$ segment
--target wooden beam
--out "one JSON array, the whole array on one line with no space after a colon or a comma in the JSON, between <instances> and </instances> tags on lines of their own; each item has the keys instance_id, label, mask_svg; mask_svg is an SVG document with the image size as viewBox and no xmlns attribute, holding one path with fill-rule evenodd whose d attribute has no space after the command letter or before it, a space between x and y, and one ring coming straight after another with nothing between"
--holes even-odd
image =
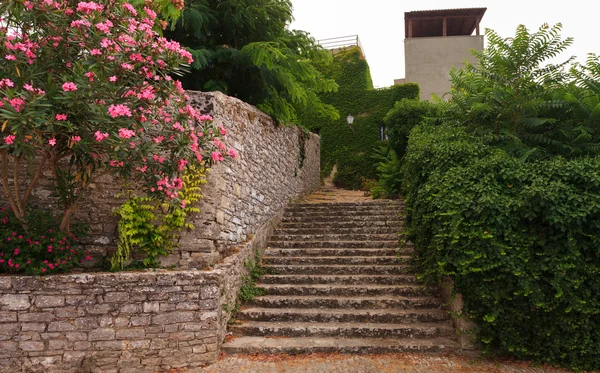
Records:
<instances>
[{"instance_id":1,"label":"wooden beam","mask_svg":"<svg viewBox=\"0 0 600 373\"><path fill-rule=\"evenodd\" d=\"M479 36L480 34L480 25L481 17L476 17L476 35Z\"/></svg>"},{"instance_id":2,"label":"wooden beam","mask_svg":"<svg viewBox=\"0 0 600 373\"><path fill-rule=\"evenodd\" d=\"M413 32L413 26L412 19L409 19L408 24L408 38L412 38Z\"/></svg>"},{"instance_id":3,"label":"wooden beam","mask_svg":"<svg viewBox=\"0 0 600 373\"><path fill-rule=\"evenodd\" d=\"M415 20L440 20L444 18L452 19L463 18L477 18L477 16L475 15L464 15L458 16L449 15L445 16L433 16L417 17L407 18L409 21L414 19Z\"/></svg>"},{"instance_id":4,"label":"wooden beam","mask_svg":"<svg viewBox=\"0 0 600 373\"><path fill-rule=\"evenodd\" d=\"M446 37L447 35L447 19L445 16L443 19L443 31L442 36Z\"/></svg>"}]
</instances>

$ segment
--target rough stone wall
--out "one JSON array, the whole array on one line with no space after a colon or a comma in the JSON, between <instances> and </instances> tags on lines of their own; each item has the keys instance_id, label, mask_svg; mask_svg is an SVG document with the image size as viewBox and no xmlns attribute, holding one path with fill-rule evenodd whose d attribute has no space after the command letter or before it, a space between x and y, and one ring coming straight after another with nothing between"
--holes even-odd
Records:
<instances>
[{"instance_id":1,"label":"rough stone wall","mask_svg":"<svg viewBox=\"0 0 600 373\"><path fill-rule=\"evenodd\" d=\"M200 213L192 217L195 230L183 233L178 250L163 260L163 265L184 268L208 268L239 249L240 245L252 241L257 246L263 245L278 221L286 204L291 200L312 192L320 186L320 139L318 135L305 133L296 126L277 126L271 118L253 106L220 93L189 92L191 103L203 113L212 115L215 121L228 129L228 145L234 147L239 153L238 159L211 168L201 193L204 197L199 203ZM86 223L90 228L89 234L82 241L94 257L108 256L115 250L117 242L117 220L112 211L125 201L121 184L108 175L97 178L89 187L89 194L80 202L73 220ZM41 188L36 191L34 203L41 208L56 209L51 203L50 190ZM50 173L42 184L47 185Z\"/></svg>"},{"instance_id":2,"label":"rough stone wall","mask_svg":"<svg viewBox=\"0 0 600 373\"><path fill-rule=\"evenodd\" d=\"M237 253L229 256L211 271L190 270L71 274L42 277L12 276L0 277L0 373L33 372L56 373L152 373L180 367L190 368L215 361L226 334L227 324L244 276L248 272L243 263L252 259L259 248L251 241L242 245Z\"/></svg>"},{"instance_id":3,"label":"rough stone wall","mask_svg":"<svg viewBox=\"0 0 600 373\"><path fill-rule=\"evenodd\" d=\"M320 139L318 135L305 133L297 127L277 126L270 117L254 107L234 98L218 93L188 92L193 106L213 116L216 123L222 123L229 131L228 143L239 152L239 160L226 164L220 164L211 169L202 193L205 197L200 204L201 213L195 216L191 222L198 228L184 234L180 242L180 251L170 258L168 262L184 267L200 267L213 264L239 248L240 244L252 240L257 245L263 245L281 216L284 208L289 201L316 190L320 185Z\"/></svg>"},{"instance_id":4,"label":"rough stone wall","mask_svg":"<svg viewBox=\"0 0 600 373\"><path fill-rule=\"evenodd\" d=\"M152 372L161 367L195 366L215 359L219 347L220 307L220 272L181 271L171 272L159 272L82 274L41 277L0 277L0 372L46 372L81 373Z\"/></svg>"}]
</instances>

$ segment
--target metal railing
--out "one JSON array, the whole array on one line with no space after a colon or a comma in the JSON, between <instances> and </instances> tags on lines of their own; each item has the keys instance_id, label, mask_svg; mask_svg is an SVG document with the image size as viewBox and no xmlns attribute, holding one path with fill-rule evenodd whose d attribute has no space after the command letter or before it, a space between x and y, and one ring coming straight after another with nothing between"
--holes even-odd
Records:
<instances>
[{"instance_id":1,"label":"metal railing","mask_svg":"<svg viewBox=\"0 0 600 373\"><path fill-rule=\"evenodd\" d=\"M331 50L333 51L349 47L353 47L356 46L360 49L362 57L366 59L366 56L358 35L352 35L348 36L332 38L318 40L318 44L322 46L325 49Z\"/></svg>"}]
</instances>

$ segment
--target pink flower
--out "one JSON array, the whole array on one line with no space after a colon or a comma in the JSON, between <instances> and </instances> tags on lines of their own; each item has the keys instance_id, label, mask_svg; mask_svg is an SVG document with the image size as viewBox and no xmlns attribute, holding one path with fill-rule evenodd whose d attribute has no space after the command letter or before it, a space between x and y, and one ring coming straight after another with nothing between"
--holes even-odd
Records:
<instances>
[{"instance_id":1,"label":"pink flower","mask_svg":"<svg viewBox=\"0 0 600 373\"><path fill-rule=\"evenodd\" d=\"M217 162L222 161L224 160L224 156L219 152L215 151L211 153L211 158L212 156L213 161Z\"/></svg>"},{"instance_id":2,"label":"pink flower","mask_svg":"<svg viewBox=\"0 0 600 373\"><path fill-rule=\"evenodd\" d=\"M12 61L16 60L16 57L14 55L8 54L10 55L6 55L5 58L7 60L14 60Z\"/></svg>"},{"instance_id":3,"label":"pink flower","mask_svg":"<svg viewBox=\"0 0 600 373\"><path fill-rule=\"evenodd\" d=\"M212 121L213 119L213 117L209 115L202 115L197 119L200 121Z\"/></svg>"},{"instance_id":4,"label":"pink flower","mask_svg":"<svg viewBox=\"0 0 600 373\"><path fill-rule=\"evenodd\" d=\"M100 55L102 55L102 52L98 49L95 48L95 49L90 50L90 54L93 56Z\"/></svg>"},{"instance_id":5,"label":"pink flower","mask_svg":"<svg viewBox=\"0 0 600 373\"><path fill-rule=\"evenodd\" d=\"M115 82L117 81L117 77L115 76L111 76L110 78L109 76L109 81L111 82Z\"/></svg>"},{"instance_id":6,"label":"pink flower","mask_svg":"<svg viewBox=\"0 0 600 373\"><path fill-rule=\"evenodd\" d=\"M79 136L73 136L71 139L72 142L75 143L76 143L81 141L81 137Z\"/></svg>"},{"instance_id":7,"label":"pink flower","mask_svg":"<svg viewBox=\"0 0 600 373\"><path fill-rule=\"evenodd\" d=\"M64 91L66 92L71 91L75 91L77 90L77 86L72 82L67 82L62 85L63 92Z\"/></svg>"},{"instance_id":8,"label":"pink flower","mask_svg":"<svg viewBox=\"0 0 600 373\"><path fill-rule=\"evenodd\" d=\"M77 12L92 13L90 12L97 11L102 11L104 7L94 2L79 2L77 5Z\"/></svg>"},{"instance_id":9,"label":"pink flower","mask_svg":"<svg viewBox=\"0 0 600 373\"><path fill-rule=\"evenodd\" d=\"M133 65L132 65L128 63L122 63L121 66L124 69L129 70L133 70Z\"/></svg>"},{"instance_id":10,"label":"pink flower","mask_svg":"<svg viewBox=\"0 0 600 373\"><path fill-rule=\"evenodd\" d=\"M56 114L55 119L59 121L63 121L67 120L67 115L65 114Z\"/></svg>"},{"instance_id":11,"label":"pink flower","mask_svg":"<svg viewBox=\"0 0 600 373\"><path fill-rule=\"evenodd\" d=\"M137 15L137 11L135 9L132 5L128 3L124 3L123 8L124 6L124 9L128 10L131 14L135 16Z\"/></svg>"},{"instance_id":12,"label":"pink flower","mask_svg":"<svg viewBox=\"0 0 600 373\"><path fill-rule=\"evenodd\" d=\"M34 91L34 90L33 86L29 84L26 84L22 87L27 91Z\"/></svg>"},{"instance_id":13,"label":"pink flower","mask_svg":"<svg viewBox=\"0 0 600 373\"><path fill-rule=\"evenodd\" d=\"M111 105L108 109L108 111L111 117L115 118L121 116L125 116L130 117L132 116L131 111L128 107L122 104L117 104L119 105Z\"/></svg>"},{"instance_id":14,"label":"pink flower","mask_svg":"<svg viewBox=\"0 0 600 373\"><path fill-rule=\"evenodd\" d=\"M181 171L183 170L188 163L188 161L184 159L181 159L178 164L178 170Z\"/></svg>"},{"instance_id":15,"label":"pink flower","mask_svg":"<svg viewBox=\"0 0 600 373\"><path fill-rule=\"evenodd\" d=\"M99 142L103 140L104 139L109 137L109 134L107 133L103 133L99 131L96 131L94 135L96 140Z\"/></svg>"},{"instance_id":16,"label":"pink flower","mask_svg":"<svg viewBox=\"0 0 600 373\"><path fill-rule=\"evenodd\" d=\"M111 28L114 26L110 20L107 20L103 23L97 23L95 26L101 31L105 33L109 33Z\"/></svg>"},{"instance_id":17,"label":"pink flower","mask_svg":"<svg viewBox=\"0 0 600 373\"><path fill-rule=\"evenodd\" d=\"M234 148L231 148L227 150L226 154L232 158L235 159L238 157L238 153L237 152Z\"/></svg>"},{"instance_id":18,"label":"pink flower","mask_svg":"<svg viewBox=\"0 0 600 373\"><path fill-rule=\"evenodd\" d=\"M119 130L119 136L124 139L126 139L136 136L135 131L129 129L121 128Z\"/></svg>"},{"instance_id":19,"label":"pink flower","mask_svg":"<svg viewBox=\"0 0 600 373\"><path fill-rule=\"evenodd\" d=\"M13 87L14 87L14 83L9 79L5 78L0 80L0 88Z\"/></svg>"},{"instance_id":20,"label":"pink flower","mask_svg":"<svg viewBox=\"0 0 600 373\"><path fill-rule=\"evenodd\" d=\"M94 81L95 73L93 72L88 72L84 74L88 79L90 82Z\"/></svg>"},{"instance_id":21,"label":"pink flower","mask_svg":"<svg viewBox=\"0 0 600 373\"><path fill-rule=\"evenodd\" d=\"M155 138L154 137L153 141L158 144L159 143L160 143L164 140L164 136L159 136Z\"/></svg>"},{"instance_id":22,"label":"pink flower","mask_svg":"<svg viewBox=\"0 0 600 373\"><path fill-rule=\"evenodd\" d=\"M51 146L55 146L56 144L56 140L57 139L53 138L48 141L48 142Z\"/></svg>"},{"instance_id":23,"label":"pink flower","mask_svg":"<svg viewBox=\"0 0 600 373\"><path fill-rule=\"evenodd\" d=\"M24 100L20 98L14 98L9 101L10 105L14 108L16 112L20 112L25 106L26 104Z\"/></svg>"},{"instance_id":24,"label":"pink flower","mask_svg":"<svg viewBox=\"0 0 600 373\"><path fill-rule=\"evenodd\" d=\"M14 136L16 135L7 135L9 136L4 137L4 141L7 145L11 145L14 141L16 137Z\"/></svg>"}]
</instances>

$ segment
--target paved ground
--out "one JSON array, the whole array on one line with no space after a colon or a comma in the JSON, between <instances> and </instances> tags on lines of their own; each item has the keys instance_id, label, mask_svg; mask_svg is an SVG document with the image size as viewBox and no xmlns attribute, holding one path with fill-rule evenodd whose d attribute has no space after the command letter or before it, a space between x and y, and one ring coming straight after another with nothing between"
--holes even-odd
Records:
<instances>
[{"instance_id":1,"label":"paved ground","mask_svg":"<svg viewBox=\"0 0 600 373\"><path fill-rule=\"evenodd\" d=\"M439 373L556 373L564 373L568 371L546 367L537 367L532 364L503 360L493 360L469 357L409 354L366 355L315 354L317 355L299 356L258 355L254 356L235 355L222 355L216 363L199 370L180 372L191 373Z\"/></svg>"}]
</instances>

